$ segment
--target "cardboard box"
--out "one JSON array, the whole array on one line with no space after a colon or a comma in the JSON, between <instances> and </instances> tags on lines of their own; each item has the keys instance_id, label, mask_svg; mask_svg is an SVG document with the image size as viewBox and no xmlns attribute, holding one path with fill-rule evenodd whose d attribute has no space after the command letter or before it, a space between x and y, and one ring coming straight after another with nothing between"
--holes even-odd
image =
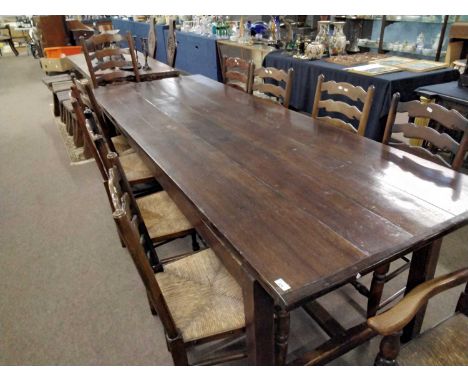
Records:
<instances>
[{"instance_id":1,"label":"cardboard box","mask_svg":"<svg viewBox=\"0 0 468 382\"><path fill-rule=\"evenodd\" d=\"M41 58L40 61L41 68L46 72L65 72L70 70L74 67L73 66L70 61L66 58Z\"/></svg>"}]
</instances>

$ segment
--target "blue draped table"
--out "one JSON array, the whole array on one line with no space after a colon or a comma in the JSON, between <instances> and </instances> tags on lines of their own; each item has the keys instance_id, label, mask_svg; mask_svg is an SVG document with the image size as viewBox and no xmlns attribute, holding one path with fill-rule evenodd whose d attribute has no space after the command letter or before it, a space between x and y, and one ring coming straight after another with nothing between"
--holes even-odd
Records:
<instances>
[{"instance_id":1,"label":"blue draped table","mask_svg":"<svg viewBox=\"0 0 468 382\"><path fill-rule=\"evenodd\" d=\"M201 74L214 80L222 81L222 77L218 54L216 37L204 36L187 32L176 31L177 49L175 64L175 68L191 74ZM114 29L118 29L120 34L125 35L129 30L132 36L136 36L136 49L142 52L141 41L142 37L147 38L149 31L149 24L116 18L112 20ZM155 58L160 62L167 63L167 52L166 48L167 44L169 28L167 25L162 25L158 24L155 27L157 42L156 54Z\"/></svg>"},{"instance_id":2,"label":"blue draped table","mask_svg":"<svg viewBox=\"0 0 468 382\"><path fill-rule=\"evenodd\" d=\"M326 81L333 80L339 82L347 82L362 87L366 90L371 85L375 85L375 93L366 131L366 136L377 141L381 141L392 96L396 92L400 92L402 101L407 101L419 98L414 89L423 86L453 81L459 78L459 71L452 69L444 69L428 72L418 73L405 71L375 76L368 76L350 72L343 70L344 66L331 63L322 60L310 61L297 59L288 55L283 51L275 51L266 56L263 65L267 67L273 67L286 70L292 67L295 71L290 105L295 109L300 111L311 112L313 103L317 79L320 74L324 74Z\"/></svg>"}]
</instances>

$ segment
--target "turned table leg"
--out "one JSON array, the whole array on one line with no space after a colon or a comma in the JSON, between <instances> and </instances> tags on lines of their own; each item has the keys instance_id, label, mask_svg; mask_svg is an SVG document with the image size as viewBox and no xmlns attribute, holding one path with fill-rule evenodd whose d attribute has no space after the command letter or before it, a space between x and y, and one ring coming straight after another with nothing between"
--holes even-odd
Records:
<instances>
[{"instance_id":1,"label":"turned table leg","mask_svg":"<svg viewBox=\"0 0 468 382\"><path fill-rule=\"evenodd\" d=\"M428 280L433 279L435 273L442 241L442 237L413 252L405 293L405 295L420 284ZM401 340L403 343L407 342L420 333L427 305L426 303L419 311L411 322L404 328Z\"/></svg>"},{"instance_id":2,"label":"turned table leg","mask_svg":"<svg viewBox=\"0 0 468 382\"><path fill-rule=\"evenodd\" d=\"M388 263L381 266L374 271L370 290L370 294L368 299L367 310L367 316L368 318L376 315L377 311L379 307L382 295L385 282L386 275L388 272L390 264Z\"/></svg>"},{"instance_id":3,"label":"turned table leg","mask_svg":"<svg viewBox=\"0 0 468 382\"><path fill-rule=\"evenodd\" d=\"M288 311L278 308L276 312L275 338L275 365L285 365L288 347L288 342L290 326L290 314Z\"/></svg>"}]
</instances>

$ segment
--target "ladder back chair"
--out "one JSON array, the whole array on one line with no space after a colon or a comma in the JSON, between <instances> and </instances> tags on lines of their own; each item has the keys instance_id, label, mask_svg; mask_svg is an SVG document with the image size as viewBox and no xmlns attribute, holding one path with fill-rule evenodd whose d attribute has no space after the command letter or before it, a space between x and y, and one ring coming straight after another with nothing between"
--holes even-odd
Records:
<instances>
[{"instance_id":1,"label":"ladder back chair","mask_svg":"<svg viewBox=\"0 0 468 382\"><path fill-rule=\"evenodd\" d=\"M72 92L83 110L87 107L93 112L100 127L101 131L102 131L111 151L115 151L120 155L125 155L134 152L127 140L122 134L118 135L112 136L113 126L111 127L96 99L94 93L93 88L88 80L84 79L79 80L73 75L73 81L76 88L72 88Z\"/></svg>"},{"instance_id":2,"label":"ladder back chair","mask_svg":"<svg viewBox=\"0 0 468 382\"><path fill-rule=\"evenodd\" d=\"M121 158L114 152L109 152L106 159L107 171L110 177L109 169L116 168L118 172L114 171L114 175L121 185L121 189L131 197L133 203L135 212L139 217L140 221L144 223L149 237L155 246L163 245L175 239L181 238L190 235L192 240L192 249L197 250L200 248L197 240L196 231L182 212L173 201L166 191L160 191L136 198L135 197L122 165Z\"/></svg>"},{"instance_id":3,"label":"ladder back chair","mask_svg":"<svg viewBox=\"0 0 468 382\"><path fill-rule=\"evenodd\" d=\"M384 134L383 143L400 149L446 167L459 171L463 164L466 153L468 150L468 119L464 117L457 111L453 109L449 110L442 106L437 104L424 104L417 100L406 102L399 102L400 98L400 94L396 92L393 96L389 114L386 125ZM440 133L431 127L417 126L412 120L418 117L422 117L427 118L438 123L445 128L462 134L461 142L459 143L447 133ZM418 138L423 140L426 147L414 146L391 138L393 133L402 133L405 138ZM407 112L411 122L405 123L395 124L396 112L402 113ZM443 152L450 153L453 157L451 164L439 154Z\"/></svg>"},{"instance_id":4,"label":"ladder back chair","mask_svg":"<svg viewBox=\"0 0 468 382\"><path fill-rule=\"evenodd\" d=\"M222 67L223 71L223 82L227 85L243 91L249 93L250 93L251 81L253 77L254 65L252 61L247 61L237 57L231 57L223 56L223 63Z\"/></svg>"},{"instance_id":5,"label":"ladder back chair","mask_svg":"<svg viewBox=\"0 0 468 382\"><path fill-rule=\"evenodd\" d=\"M320 120L337 127L350 131L359 135L364 136L374 95L375 87L372 85L365 91L362 87L343 82L339 82L331 81L325 82L325 75L319 74L316 88L312 113L312 118ZM326 92L330 95L334 95L343 96L355 102L360 101L362 104L362 111L356 106L343 101L339 101L331 99L322 100L322 92ZM320 109L324 109L327 113L337 113L346 117L348 121L337 117L325 116L319 116ZM357 128L352 125L351 120L357 120L359 124Z\"/></svg>"},{"instance_id":6,"label":"ladder back chair","mask_svg":"<svg viewBox=\"0 0 468 382\"><path fill-rule=\"evenodd\" d=\"M126 36L115 34L104 33L90 37L86 40L82 37L80 38L83 51L94 89L99 86L118 81L125 81L132 77L136 82L140 81L138 65L135 54L134 43L129 31ZM129 48L123 49L118 45L125 40ZM130 61L124 57L130 55ZM123 70L130 67L131 71Z\"/></svg>"},{"instance_id":7,"label":"ladder back chair","mask_svg":"<svg viewBox=\"0 0 468 382\"><path fill-rule=\"evenodd\" d=\"M119 169L121 174L125 174L121 178L122 188L133 198L137 198L135 203L141 210L137 210L142 222L146 222L149 231L148 235L151 239L155 246L163 245L175 239L181 238L190 235L192 242L192 248L197 251L199 247L195 230L165 191L161 191L160 187L156 188L158 192L151 192L157 187L139 192L134 190L134 186L126 175L129 171L132 176L133 172L129 168L128 162L126 158L134 154L129 154L125 156L118 157L116 153L111 151L97 124L95 123L93 114L88 108L84 111L81 109L77 100L73 99L72 103L76 113L78 121L83 131L84 138L90 148L105 184L109 179L109 169L116 165ZM109 201L113 207L109 193L108 195Z\"/></svg>"},{"instance_id":8,"label":"ladder back chair","mask_svg":"<svg viewBox=\"0 0 468 382\"><path fill-rule=\"evenodd\" d=\"M449 110L440 105L423 103L419 101L399 102L400 94L394 93L384 133L383 143L443 166L458 171L462 167L468 147L468 120L455 110ZM446 133L440 133L431 127L423 126L417 126L414 122L414 118L426 118L437 122L445 128L462 133L461 144ZM379 277L383 281L382 286L406 270L410 267L410 259L406 255L400 259L405 262L390 273L386 271L379 275L374 274L376 281ZM405 293L406 288L403 286L395 293L384 301L380 303L380 298L376 298L370 311L368 310L369 317ZM395 124L396 112L407 113L411 122ZM391 137L393 133L402 133L404 138L408 139L409 144ZM426 147L416 146L411 145L409 139L421 139ZM438 153L445 152L451 154L454 158L451 164ZM361 291L366 289L356 280L352 285L361 287Z\"/></svg>"},{"instance_id":9,"label":"ladder back chair","mask_svg":"<svg viewBox=\"0 0 468 382\"><path fill-rule=\"evenodd\" d=\"M154 266L148 253L154 250L149 242L140 217L134 210L138 208L128 193L123 193L118 180L120 171L117 165L109 170L108 192L113 204L113 217L144 285L153 314L159 316L165 330L167 347L171 353L175 365L189 365L187 350L196 345L227 338L231 339L240 337L245 329L245 322L242 290L235 280L224 267L210 248L201 251L176 258L164 264L159 262ZM233 353L211 356L211 355L193 364L208 365L240 359L246 356L245 350ZM158 261L157 256L153 259Z\"/></svg>"},{"instance_id":10,"label":"ladder back chair","mask_svg":"<svg viewBox=\"0 0 468 382\"><path fill-rule=\"evenodd\" d=\"M287 72L283 70L270 67L265 68L261 67L254 70L251 82L251 94L258 97L281 103L285 108L289 108L290 98L291 100L292 85L294 70L293 68L289 68ZM274 80L277 84L272 83Z\"/></svg>"},{"instance_id":11,"label":"ladder back chair","mask_svg":"<svg viewBox=\"0 0 468 382\"><path fill-rule=\"evenodd\" d=\"M87 144L91 144L90 148L95 159L97 155L101 158L100 162L106 165L106 157L108 152L111 151L109 143L99 124L97 124L93 113L89 108L85 107L85 111L80 107L80 103L75 99L72 103L77 117L78 125L81 130ZM137 153L132 152L121 156L121 162L125 172L131 185L135 186L139 184L151 184L155 185L156 181L152 172ZM96 145L95 137L99 137L105 144L98 147ZM86 139L86 135L90 135L90 139Z\"/></svg>"},{"instance_id":12,"label":"ladder back chair","mask_svg":"<svg viewBox=\"0 0 468 382\"><path fill-rule=\"evenodd\" d=\"M385 312L368 319L368 326L383 337L380 345L380 349L374 364L380 366L395 366L399 364L407 366L468 366L468 283L460 296L456 307L455 314L436 326L424 332L400 348L400 335L403 329L413 318L420 308L426 305L430 298L454 287L468 282L468 267L425 282L408 293L398 304Z\"/></svg>"}]
</instances>

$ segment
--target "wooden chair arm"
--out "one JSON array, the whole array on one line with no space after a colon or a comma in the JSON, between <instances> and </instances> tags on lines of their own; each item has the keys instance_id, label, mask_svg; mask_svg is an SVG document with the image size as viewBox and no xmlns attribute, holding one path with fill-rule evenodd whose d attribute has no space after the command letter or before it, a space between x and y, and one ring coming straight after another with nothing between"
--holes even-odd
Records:
<instances>
[{"instance_id":1,"label":"wooden chair arm","mask_svg":"<svg viewBox=\"0 0 468 382\"><path fill-rule=\"evenodd\" d=\"M408 324L418 311L431 297L468 281L468 267L436 278L423 283L414 289L392 308L385 312L367 320L368 326L380 334L386 336L393 334L402 330Z\"/></svg>"}]
</instances>

